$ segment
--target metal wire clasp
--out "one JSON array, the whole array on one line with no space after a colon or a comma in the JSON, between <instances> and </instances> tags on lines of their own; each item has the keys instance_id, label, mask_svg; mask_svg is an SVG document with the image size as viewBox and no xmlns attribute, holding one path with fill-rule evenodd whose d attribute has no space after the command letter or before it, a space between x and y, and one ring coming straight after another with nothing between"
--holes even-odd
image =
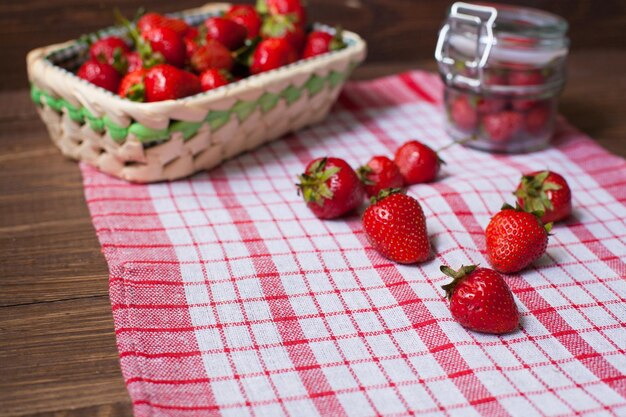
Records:
<instances>
[{"instance_id":1,"label":"metal wire clasp","mask_svg":"<svg viewBox=\"0 0 626 417\"><path fill-rule=\"evenodd\" d=\"M494 41L493 26L497 16L497 9L493 7L475 5L462 2L457 2L452 5L447 21L440 30L435 52L435 57L442 73L445 77L447 82L453 82L466 85L472 89L479 90L483 82L483 70L489 58ZM462 26L466 28L476 27L476 42L473 60L463 61L458 61L449 55L450 49L450 38L453 33L464 36L456 31ZM458 64L469 70L474 76L457 73Z\"/></svg>"}]
</instances>

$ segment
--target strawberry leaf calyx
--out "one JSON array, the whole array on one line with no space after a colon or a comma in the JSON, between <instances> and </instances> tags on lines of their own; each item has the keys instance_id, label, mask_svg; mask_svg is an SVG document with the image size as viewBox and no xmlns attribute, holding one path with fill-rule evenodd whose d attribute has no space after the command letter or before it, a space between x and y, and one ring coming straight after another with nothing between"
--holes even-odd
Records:
<instances>
[{"instance_id":1,"label":"strawberry leaf calyx","mask_svg":"<svg viewBox=\"0 0 626 417\"><path fill-rule=\"evenodd\" d=\"M308 171L297 177L301 181L295 185L298 187L298 193L301 194L306 202L312 202L317 204L322 207L326 199L333 199L333 193L326 182L338 174L341 168L335 166L326 168L327 158L322 158L311 165Z\"/></svg>"},{"instance_id":2,"label":"strawberry leaf calyx","mask_svg":"<svg viewBox=\"0 0 626 417\"><path fill-rule=\"evenodd\" d=\"M524 207L520 206L517 202L516 203L515 207L514 207L507 203L504 203L502 207L501 206L501 210L512 210L520 212L525 212L530 214L534 216L540 221L541 221L541 219L545 213L543 210L536 210L532 211L528 210Z\"/></svg>"},{"instance_id":3,"label":"strawberry leaf calyx","mask_svg":"<svg viewBox=\"0 0 626 417\"><path fill-rule=\"evenodd\" d=\"M258 0L256 3L256 10L261 14L266 14L268 13L268 9L267 4L265 0Z\"/></svg>"},{"instance_id":4,"label":"strawberry leaf calyx","mask_svg":"<svg viewBox=\"0 0 626 417\"><path fill-rule=\"evenodd\" d=\"M445 265L440 266L440 271L453 279L450 283L441 286L446 293L446 298L450 300L455 287L464 279L476 270L477 265L461 266L459 270L455 270Z\"/></svg>"},{"instance_id":5,"label":"strawberry leaf calyx","mask_svg":"<svg viewBox=\"0 0 626 417\"><path fill-rule=\"evenodd\" d=\"M380 191L377 196L372 196L370 200L371 204L375 204L394 194L404 194L405 192L406 191L401 188L387 188Z\"/></svg>"},{"instance_id":6,"label":"strawberry leaf calyx","mask_svg":"<svg viewBox=\"0 0 626 417\"><path fill-rule=\"evenodd\" d=\"M345 42L343 40L343 29L340 25L335 28L335 33L329 45L329 50L331 51L335 51L343 49L347 46Z\"/></svg>"},{"instance_id":7,"label":"strawberry leaf calyx","mask_svg":"<svg viewBox=\"0 0 626 417\"><path fill-rule=\"evenodd\" d=\"M290 14L283 15L271 15L266 18L261 29L261 33L266 37L271 38L275 38L284 36L285 34L294 30L297 19L296 15Z\"/></svg>"},{"instance_id":8,"label":"strawberry leaf calyx","mask_svg":"<svg viewBox=\"0 0 626 417\"><path fill-rule=\"evenodd\" d=\"M145 100L145 86L143 82L134 85L129 89L125 97L130 100L133 101L140 102L144 102Z\"/></svg>"},{"instance_id":9,"label":"strawberry leaf calyx","mask_svg":"<svg viewBox=\"0 0 626 417\"><path fill-rule=\"evenodd\" d=\"M529 211L534 211L541 210L545 211L554 209L553 205L547 193L549 191L555 191L563 188L559 185L550 181L546 181L551 171L546 170L534 175L526 175L522 177L519 189L513 194L522 200L525 208Z\"/></svg>"},{"instance_id":10,"label":"strawberry leaf calyx","mask_svg":"<svg viewBox=\"0 0 626 417\"><path fill-rule=\"evenodd\" d=\"M357 175L362 183L365 185L373 185L376 183L375 182L369 179L367 176L373 172L372 168L367 165L364 165L359 167L356 171Z\"/></svg>"}]
</instances>

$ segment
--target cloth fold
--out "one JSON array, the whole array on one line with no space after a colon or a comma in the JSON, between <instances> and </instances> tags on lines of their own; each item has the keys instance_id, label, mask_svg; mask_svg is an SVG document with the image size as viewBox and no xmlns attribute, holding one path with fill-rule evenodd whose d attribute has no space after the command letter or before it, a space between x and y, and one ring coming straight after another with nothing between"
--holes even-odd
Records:
<instances>
[{"instance_id":1,"label":"cloth fold","mask_svg":"<svg viewBox=\"0 0 626 417\"><path fill-rule=\"evenodd\" d=\"M110 270L110 292L121 367L137 416L435 416L509 415L513 416L626 415L626 161L610 154L562 120L552 148L528 155L495 155L453 146L442 155L447 162L437 182L409 187L408 192L422 203L436 255L431 262L409 266L394 264L375 252L364 237L358 213L341 220L319 221L308 211L294 188L295 177L311 158L328 155L344 158L355 168L377 154L390 156L405 140L418 139L436 148L450 142L442 128L442 85L436 75L417 71L371 81L349 83L326 122L240 156L209 172L176 182L145 185L130 185L81 164L87 203ZM547 253L528 270L506 278L522 314L521 330L501 337L468 332L452 320L440 286L448 280L439 272L439 265L486 264L484 230L490 218L511 195L522 173L547 168L563 174L573 191L574 213L568 221L554 226Z\"/></svg>"}]
</instances>

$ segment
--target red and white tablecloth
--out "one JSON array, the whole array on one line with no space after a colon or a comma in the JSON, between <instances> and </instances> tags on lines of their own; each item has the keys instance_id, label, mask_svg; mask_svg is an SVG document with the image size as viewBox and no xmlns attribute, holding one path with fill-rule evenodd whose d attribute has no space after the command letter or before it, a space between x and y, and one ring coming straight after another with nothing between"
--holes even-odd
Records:
<instances>
[{"instance_id":1,"label":"red and white tablecloth","mask_svg":"<svg viewBox=\"0 0 626 417\"><path fill-rule=\"evenodd\" d=\"M172 183L133 185L111 178L83 165L85 195L110 271L110 292L122 369L137 416L467 416L626 416L626 161L610 154L563 122L553 148L529 155L499 156L454 146L442 155L447 162L437 182L410 187L409 192L422 203L436 254L435 260L415 266L396 265L377 254L366 241L358 215L335 221L319 221L305 207L294 187L295 177L310 159L325 155L340 156L356 167L376 154L390 155L402 142L416 137L436 148L449 142L442 129L441 85L437 77L420 71L373 81L349 84L326 122L239 157L210 172ZM486 264L483 231L492 215L508 200L522 172L547 168L565 175L573 191L574 214L566 223L555 226L546 255L523 273L507 277L522 314L522 330L500 337L468 332L452 320L440 285L448 281L439 271L439 265Z\"/></svg>"}]
</instances>

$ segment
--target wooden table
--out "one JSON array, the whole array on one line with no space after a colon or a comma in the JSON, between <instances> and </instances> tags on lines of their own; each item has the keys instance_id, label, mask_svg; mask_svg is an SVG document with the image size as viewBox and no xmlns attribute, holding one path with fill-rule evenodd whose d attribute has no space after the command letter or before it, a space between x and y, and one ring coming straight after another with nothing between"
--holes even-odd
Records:
<instances>
[{"instance_id":1,"label":"wooden table","mask_svg":"<svg viewBox=\"0 0 626 417\"><path fill-rule=\"evenodd\" d=\"M108 273L84 202L79 171L76 163L64 159L50 141L26 90L0 92L0 341L0 416L131 416L131 406L120 371L108 294ZM597 139L600 144L615 153L626 157L626 77L626 50L608 49L573 53L570 62L570 79L562 100L562 111L574 124ZM368 64L358 70L354 78L365 79L413 68L435 69L431 60L423 62Z\"/></svg>"}]
</instances>

